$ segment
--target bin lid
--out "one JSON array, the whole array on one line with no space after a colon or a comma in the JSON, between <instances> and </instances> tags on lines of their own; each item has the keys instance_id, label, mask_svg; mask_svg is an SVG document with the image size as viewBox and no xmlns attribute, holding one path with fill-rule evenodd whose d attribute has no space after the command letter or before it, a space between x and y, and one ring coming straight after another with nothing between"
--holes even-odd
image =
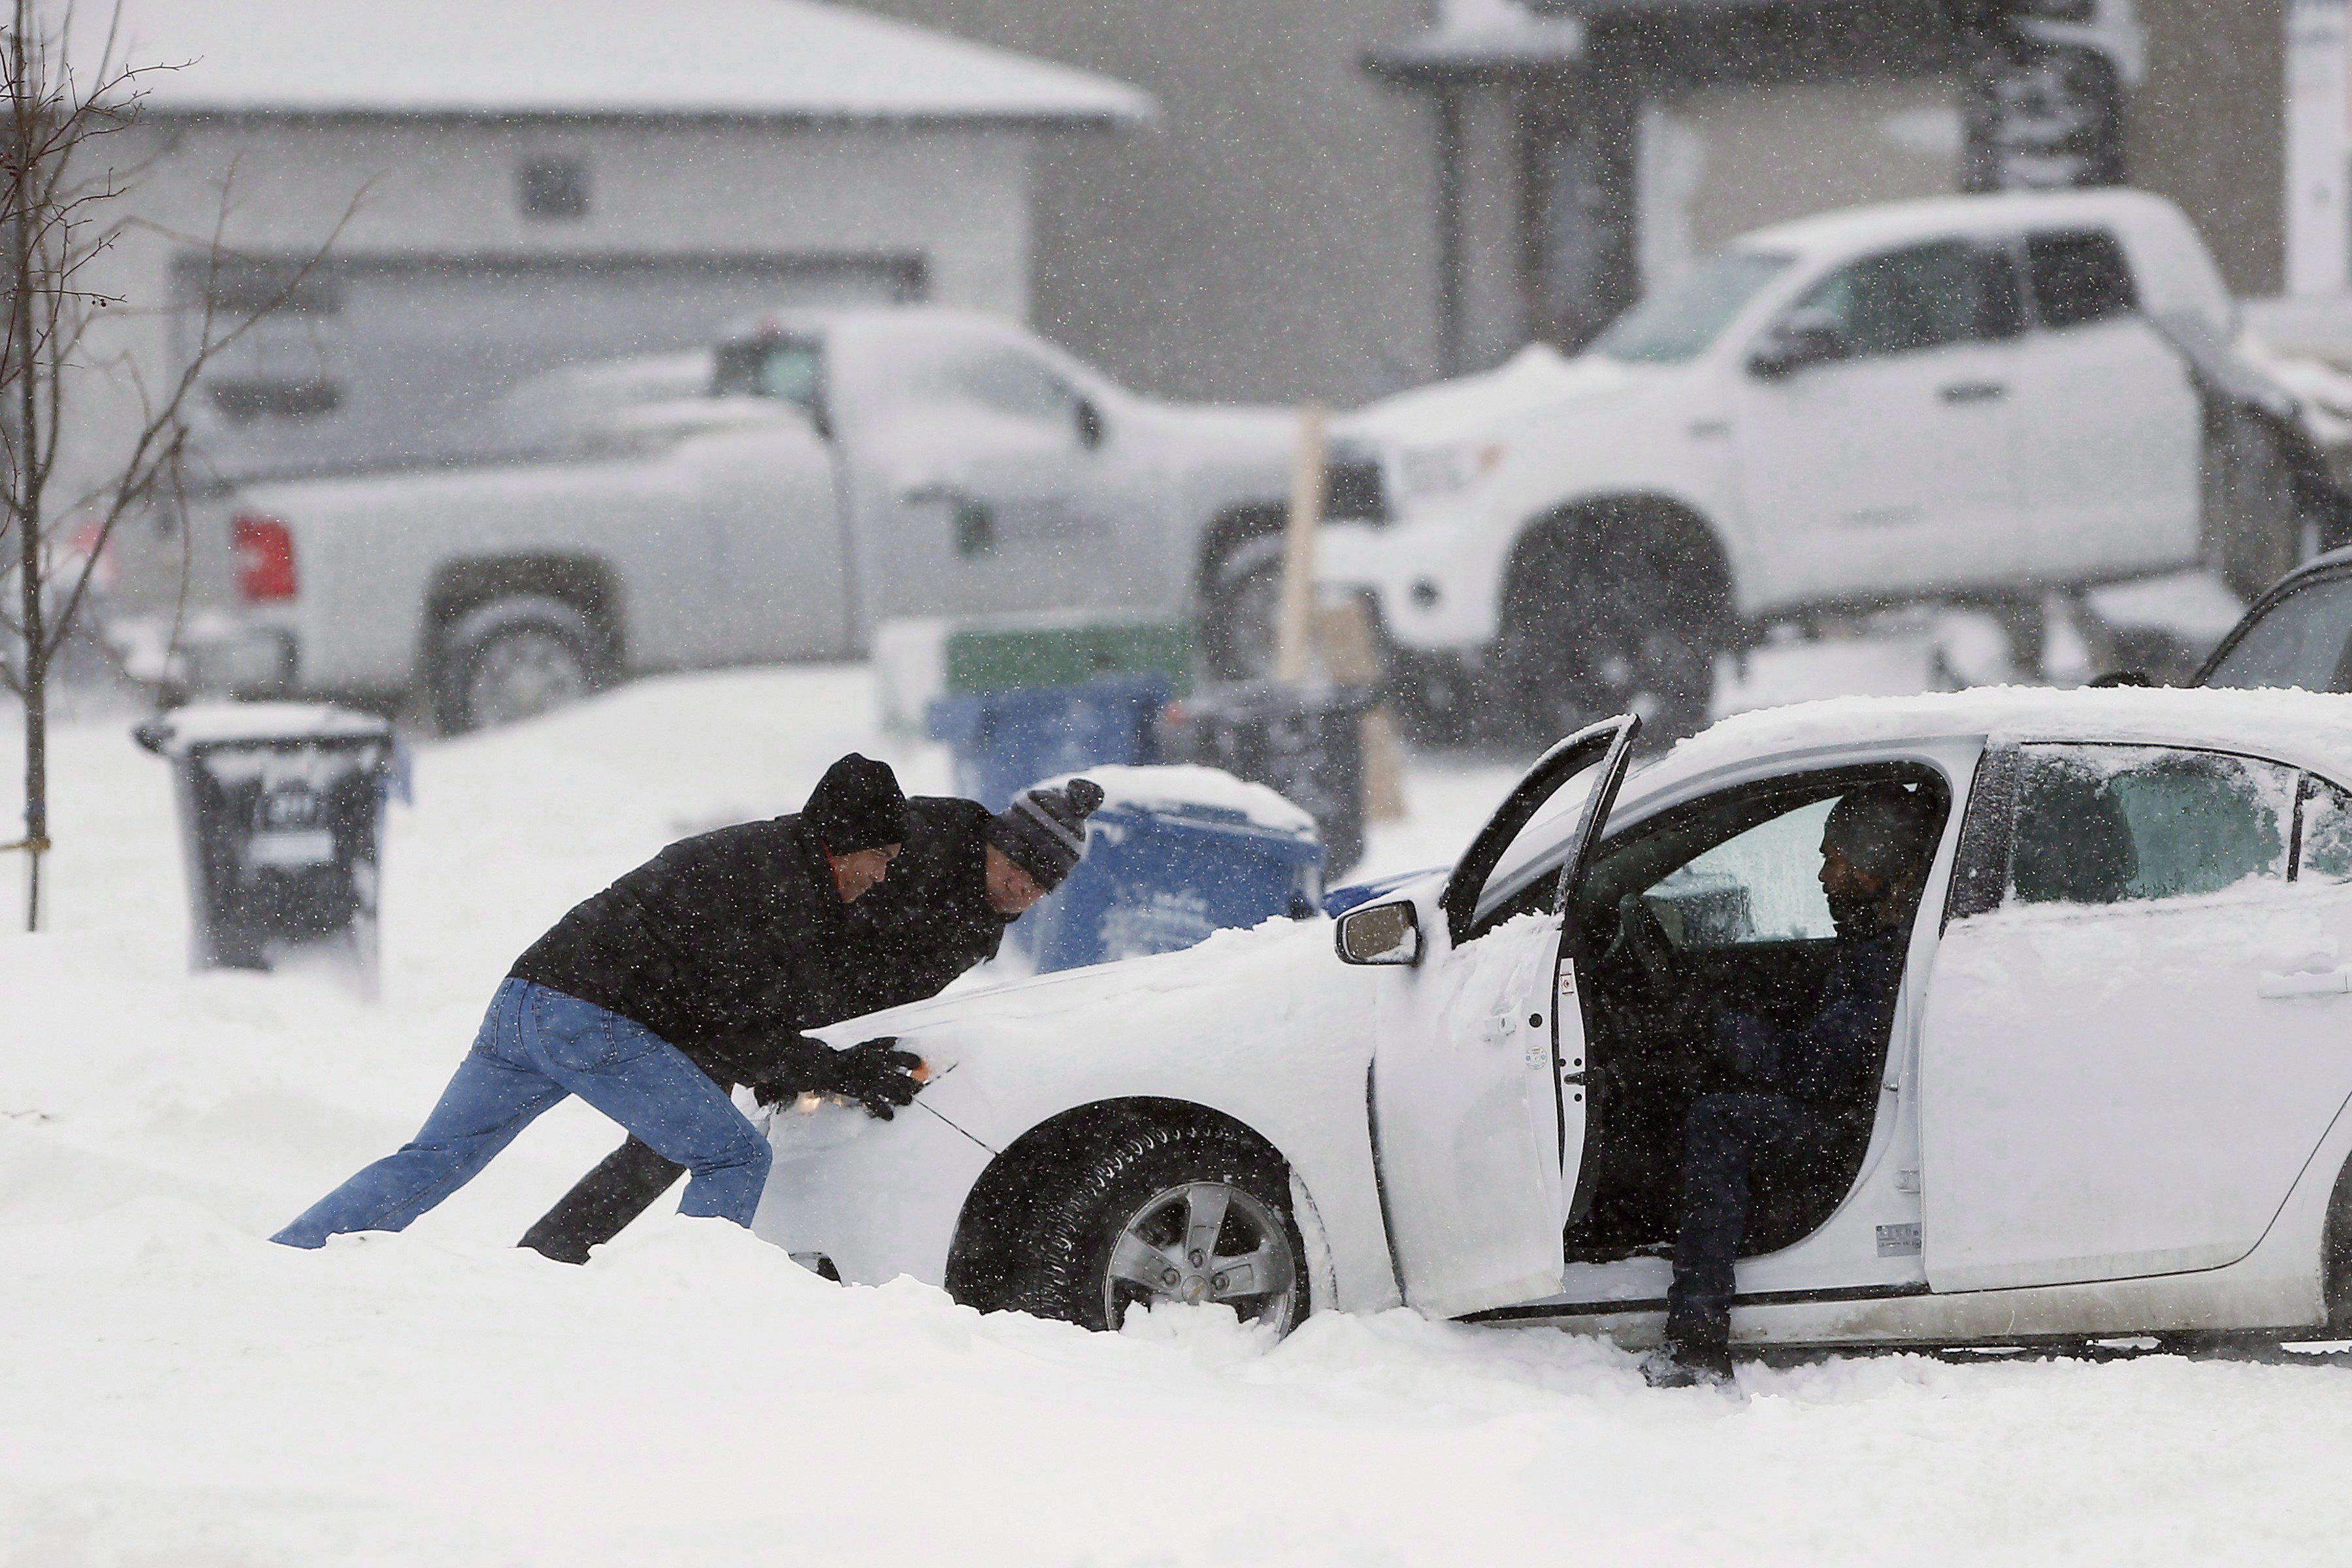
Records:
<instances>
[{"instance_id":1,"label":"bin lid","mask_svg":"<svg viewBox=\"0 0 2352 1568\"><path fill-rule=\"evenodd\" d=\"M1056 785L1081 775L1097 783L1105 792L1104 806L1176 816L1197 810L1213 811L1229 821L1238 819L1259 830L1309 839L1318 837L1314 816L1267 785L1245 781L1224 770L1200 764L1105 764L1040 782L1044 788Z\"/></svg>"},{"instance_id":2,"label":"bin lid","mask_svg":"<svg viewBox=\"0 0 2352 1568\"><path fill-rule=\"evenodd\" d=\"M327 704L284 701L219 701L187 705L142 722L133 730L134 736L147 750L169 756L184 756L199 746L294 741L382 739L390 736L392 724L382 717Z\"/></svg>"}]
</instances>

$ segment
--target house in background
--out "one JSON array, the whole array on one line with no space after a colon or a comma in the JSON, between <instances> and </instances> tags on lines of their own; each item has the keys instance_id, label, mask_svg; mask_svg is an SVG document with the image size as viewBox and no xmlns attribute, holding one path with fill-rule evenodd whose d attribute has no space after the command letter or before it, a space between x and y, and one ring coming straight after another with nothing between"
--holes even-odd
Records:
<instances>
[{"instance_id":1,"label":"house in background","mask_svg":"<svg viewBox=\"0 0 2352 1568\"><path fill-rule=\"evenodd\" d=\"M483 409L515 383L571 362L690 350L747 313L795 302L928 300L1026 316L1034 271L1031 163L1040 142L1139 126L1155 113L1150 97L1118 82L810 0L124 0L115 58L184 66L150 76L141 124L107 153L137 174L131 202L142 224L109 256L107 287L143 308L110 328L151 386L185 364L200 334L268 312L210 366L194 408L207 455L232 471L415 457L480 440ZM131 428L132 410L120 400L85 412L81 448L100 453ZM88 81L110 6L80 6L68 50Z\"/></svg>"},{"instance_id":2,"label":"house in background","mask_svg":"<svg viewBox=\"0 0 2352 1568\"><path fill-rule=\"evenodd\" d=\"M1574 347L1645 289L1741 229L1830 206L2012 184L2127 181L2171 196L2197 222L2242 294L2276 293L2284 279L2286 0L856 0L871 9L1134 81L1161 102L1162 126L1146 134L1040 151L1036 184L1035 316L1042 329L1145 388L1189 396L1358 402L1418 380L1491 364L1536 338Z\"/></svg>"},{"instance_id":3,"label":"house in background","mask_svg":"<svg viewBox=\"0 0 2352 1568\"><path fill-rule=\"evenodd\" d=\"M1450 0L1431 26L1370 53L1367 68L1436 106L1438 334L1449 364L1475 368L1534 338L1572 348L1589 340L1632 300L1745 229L1836 206L1962 192L2127 183L2171 197L2196 221L2237 292L2272 294L2282 287L2286 228L2284 0Z\"/></svg>"}]
</instances>

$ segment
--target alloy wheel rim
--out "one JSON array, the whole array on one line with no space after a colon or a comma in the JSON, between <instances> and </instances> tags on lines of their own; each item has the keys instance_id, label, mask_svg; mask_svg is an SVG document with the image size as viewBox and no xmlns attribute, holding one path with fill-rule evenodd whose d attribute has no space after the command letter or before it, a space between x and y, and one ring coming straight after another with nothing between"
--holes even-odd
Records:
<instances>
[{"instance_id":1,"label":"alloy wheel rim","mask_svg":"<svg viewBox=\"0 0 2352 1568\"><path fill-rule=\"evenodd\" d=\"M584 696L588 689L587 675L567 641L551 633L527 629L503 637L486 648L478 658L467 689L471 715L479 727L490 727L531 718Z\"/></svg>"},{"instance_id":2,"label":"alloy wheel rim","mask_svg":"<svg viewBox=\"0 0 2352 1568\"><path fill-rule=\"evenodd\" d=\"M1116 1331L1129 1308L1138 1302L1220 1303L1232 1306L1242 1321L1267 1324L1278 1334L1289 1331L1297 1318L1299 1271L1286 1225L1266 1205L1238 1186L1203 1180L1166 1188L1145 1202L1123 1224L1114 1243L1103 1286L1106 1322Z\"/></svg>"}]
</instances>

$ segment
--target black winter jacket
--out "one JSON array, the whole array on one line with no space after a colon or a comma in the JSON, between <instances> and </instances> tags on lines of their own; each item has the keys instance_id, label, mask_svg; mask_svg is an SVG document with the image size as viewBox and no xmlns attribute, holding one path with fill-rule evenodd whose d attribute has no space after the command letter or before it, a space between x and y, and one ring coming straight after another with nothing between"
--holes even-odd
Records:
<instances>
[{"instance_id":1,"label":"black winter jacket","mask_svg":"<svg viewBox=\"0 0 2352 1568\"><path fill-rule=\"evenodd\" d=\"M1782 1028L1747 1014L1734 1015L1718 1022L1717 1041L1736 1074L1751 1087L1829 1109L1865 1109L1874 1104L1906 959L1907 921L1843 942L1813 1017L1799 1028Z\"/></svg>"},{"instance_id":2,"label":"black winter jacket","mask_svg":"<svg viewBox=\"0 0 2352 1568\"><path fill-rule=\"evenodd\" d=\"M857 958L839 968L827 1022L930 997L971 967L995 955L1011 920L993 911L987 900L985 876L986 833L992 814L977 802L951 797L915 797L908 802L913 829L884 881L859 900L851 911Z\"/></svg>"},{"instance_id":3,"label":"black winter jacket","mask_svg":"<svg viewBox=\"0 0 2352 1568\"><path fill-rule=\"evenodd\" d=\"M572 910L517 960L509 973L627 1016L690 1055L728 1069L740 1082L768 1055L765 1042L838 1016L844 966L859 946L858 929L836 890L823 849L793 816L731 826L676 843Z\"/></svg>"}]
</instances>

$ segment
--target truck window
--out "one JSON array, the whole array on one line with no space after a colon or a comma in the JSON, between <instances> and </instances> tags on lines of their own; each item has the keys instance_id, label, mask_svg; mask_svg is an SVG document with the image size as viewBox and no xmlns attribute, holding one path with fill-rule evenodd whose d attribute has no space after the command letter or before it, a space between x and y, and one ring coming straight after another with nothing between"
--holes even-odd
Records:
<instances>
[{"instance_id":1,"label":"truck window","mask_svg":"<svg viewBox=\"0 0 2352 1568\"><path fill-rule=\"evenodd\" d=\"M1788 256L1758 252L1731 253L1686 275L1636 304L1597 339L1590 351L1625 363L1685 364L1704 352L1748 302L1792 261Z\"/></svg>"},{"instance_id":2,"label":"truck window","mask_svg":"<svg viewBox=\"0 0 2352 1568\"><path fill-rule=\"evenodd\" d=\"M1846 357L1858 358L1901 354L1961 342L2007 338L2017 331L2019 311L2013 269L2000 252L1961 241L1938 241L1869 258L1835 271L1811 289L1792 310L1835 324L1847 342Z\"/></svg>"},{"instance_id":3,"label":"truck window","mask_svg":"<svg viewBox=\"0 0 2352 1568\"><path fill-rule=\"evenodd\" d=\"M811 340L763 338L721 345L716 356L712 391L718 396L761 396L795 404L814 420L823 420L824 366L822 345Z\"/></svg>"},{"instance_id":4,"label":"truck window","mask_svg":"<svg viewBox=\"0 0 2352 1568\"><path fill-rule=\"evenodd\" d=\"M1040 422L1074 426L1077 395L1064 380L1038 363L1013 350L990 348L955 356L942 363L941 391L1007 416Z\"/></svg>"},{"instance_id":5,"label":"truck window","mask_svg":"<svg viewBox=\"0 0 2352 1568\"><path fill-rule=\"evenodd\" d=\"M2114 237L2101 230L2033 234L2026 241L2027 265L2036 312L2043 328L2059 331L2137 311L2137 291L2123 247Z\"/></svg>"}]
</instances>

